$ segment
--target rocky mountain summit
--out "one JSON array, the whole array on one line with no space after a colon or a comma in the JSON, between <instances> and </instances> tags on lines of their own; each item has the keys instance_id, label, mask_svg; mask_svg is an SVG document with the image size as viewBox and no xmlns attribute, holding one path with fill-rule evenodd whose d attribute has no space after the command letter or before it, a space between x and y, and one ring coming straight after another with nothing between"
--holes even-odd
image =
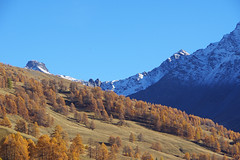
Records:
<instances>
[{"instance_id":1,"label":"rocky mountain summit","mask_svg":"<svg viewBox=\"0 0 240 160\"><path fill-rule=\"evenodd\" d=\"M26 69L30 69L38 71L45 73L50 74L49 70L47 69L44 63L36 61L37 60L31 60L30 62L29 60L25 67Z\"/></svg>"}]
</instances>

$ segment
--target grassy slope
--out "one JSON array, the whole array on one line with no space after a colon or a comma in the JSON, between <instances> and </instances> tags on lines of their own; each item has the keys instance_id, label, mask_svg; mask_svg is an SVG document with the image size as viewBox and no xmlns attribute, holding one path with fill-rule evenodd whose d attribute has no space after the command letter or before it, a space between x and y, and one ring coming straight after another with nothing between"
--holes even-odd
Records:
<instances>
[{"instance_id":1,"label":"grassy slope","mask_svg":"<svg viewBox=\"0 0 240 160\"><path fill-rule=\"evenodd\" d=\"M55 123L54 125L61 125L65 131L69 134L69 138L72 139L76 136L76 134L80 133L83 139L83 143L86 144L89 137L96 141L101 142L107 143L108 139L110 135L117 136L121 136L123 146L128 144L134 148L138 145L142 153L146 151L150 152L154 157L158 157L158 160L162 156L166 160L176 160L183 159L180 157L183 157L185 152L206 153L213 154L215 153L211 151L183 138L168 134L159 132L153 131L135 123L137 122L127 121L130 127L120 126L122 127L112 124L106 123L101 121L95 120L94 121L96 125L96 129L92 130L88 129L81 124L71 120L67 117L53 111L48 107L48 113L54 117ZM144 137L144 142L139 142L137 141L134 143L129 142L128 139L131 132L136 135L142 133ZM4 127L0 127L0 138L11 133L17 133L12 129ZM156 141L160 142L162 147L162 153L151 149L151 143ZM53 128L47 128L41 127L41 134L50 134L53 130ZM8 115L13 125L18 117L12 115ZM25 134L21 134L26 138L30 138L35 141L37 140L33 137ZM128 158L119 154L118 159L126 159ZM114 119L113 123L119 120ZM85 155L83 159L88 159ZM122 153L122 150L119 151Z\"/></svg>"},{"instance_id":2,"label":"grassy slope","mask_svg":"<svg viewBox=\"0 0 240 160\"><path fill-rule=\"evenodd\" d=\"M5 126L0 126L0 140L4 137L12 133L18 133L16 131L10 128L4 127ZM27 134L21 133L22 136L27 139L31 139L36 142L37 142L37 139L36 138L32 136Z\"/></svg>"},{"instance_id":3,"label":"grassy slope","mask_svg":"<svg viewBox=\"0 0 240 160\"><path fill-rule=\"evenodd\" d=\"M112 124L106 123L98 120L94 120L96 125L96 129L92 131L92 130L86 128L82 125L70 120L64 116L53 111L48 107L48 112L53 116L55 120L55 124L60 124L68 133L71 140L79 132L83 138L83 141L86 145L89 137L99 142L103 142L107 143L108 139L110 135L116 136L120 136L124 145L128 144L135 148L136 145L138 145L142 153L145 151L151 152L154 157L158 157L158 160L162 155L165 159L174 160L183 159L180 157L183 157L185 152L205 153L214 154L213 152L196 144L192 142L176 136L151 130L137 124L136 122L128 121L129 127L113 125L119 120L115 119ZM130 143L128 140L131 132L137 135L140 133L142 133L144 137L144 142L140 142ZM150 149L151 143L156 141L160 142L162 147L162 152L155 151ZM125 159L127 158L119 155L118 159ZM88 115L92 115L89 112ZM44 133L47 133L45 129ZM72 115L68 116L71 118Z\"/></svg>"},{"instance_id":4,"label":"grassy slope","mask_svg":"<svg viewBox=\"0 0 240 160\"><path fill-rule=\"evenodd\" d=\"M211 155L215 153L192 142L183 138L168 134L164 133L157 132L146 128L136 123L137 122L127 121L130 127L118 126L112 124L106 123L98 120L94 120L96 125L96 129L92 131L93 130L88 129L81 124L79 124L72 119L73 115L71 114L67 117L57 113L51 110L49 105L47 111L54 119L54 124L52 128L46 128L42 127L40 128L41 134L50 134L52 131L55 125L61 125L65 131L67 131L71 140L76 134L80 133L83 139L84 144L87 144L88 137L100 142L108 143L107 142L110 135L115 136L120 136L122 140L122 144L125 145L130 144L134 149L136 145L138 145L142 153L146 151L150 152L154 157L160 159L161 155L166 160L175 160L182 159L185 152L205 153L209 153ZM31 78L40 79L59 79L61 78L51 75L44 74L36 71L26 70L25 75ZM140 133L142 133L144 137L144 142L140 142L130 143L128 139L131 132L135 133L136 137ZM15 130L4 127L0 127L0 138L10 133L15 133ZM160 142L162 147L162 152L160 152L150 149L151 143L156 141ZM15 115L8 115L11 121L14 129L15 122L19 117ZM0 94L11 94L15 92L12 90L4 89L0 89ZM121 149L118 155L118 159L131 159L121 155L122 151ZM24 137L29 138L36 140L34 137L23 134ZM64 84L70 84L70 81L64 80ZM82 159L88 159L87 156L83 156ZM113 123L115 123L119 120L114 119ZM90 118L92 113L87 113ZM20 72L24 69L18 68ZM217 156L223 156L218 154L217 154Z\"/></svg>"}]
</instances>

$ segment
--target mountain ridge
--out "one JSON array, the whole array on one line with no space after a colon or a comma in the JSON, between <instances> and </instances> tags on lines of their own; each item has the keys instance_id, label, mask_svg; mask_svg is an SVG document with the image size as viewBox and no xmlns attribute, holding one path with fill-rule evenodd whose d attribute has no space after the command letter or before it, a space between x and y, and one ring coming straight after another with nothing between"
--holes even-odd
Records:
<instances>
[{"instance_id":1,"label":"mountain ridge","mask_svg":"<svg viewBox=\"0 0 240 160\"><path fill-rule=\"evenodd\" d=\"M170 57L166 59L163 63L160 64L160 66L155 68L150 71L146 72L138 73L137 74L121 80L117 80L102 82L100 87L104 90L110 90L115 92L120 95L129 95L145 89L155 83L159 80L167 73L177 65L184 59L184 57L191 55L185 51L181 49Z\"/></svg>"},{"instance_id":2,"label":"mountain ridge","mask_svg":"<svg viewBox=\"0 0 240 160\"><path fill-rule=\"evenodd\" d=\"M228 34L224 35L220 41L209 45L204 49L198 50L189 56L185 58L185 63L179 66L164 76L156 83L145 90L130 95L131 98L136 98L136 99L154 103L159 103L177 108L185 111L190 114L195 114L204 117L208 117L228 127L239 131L240 124L236 123L239 119L238 117L239 113L240 101L238 97L240 97L240 43L240 23L238 23L235 29Z\"/></svg>"},{"instance_id":3,"label":"mountain ridge","mask_svg":"<svg viewBox=\"0 0 240 160\"><path fill-rule=\"evenodd\" d=\"M69 80L77 82L81 82L83 84L87 86L96 87L100 87L104 90L109 90L113 91L119 95L126 95L124 96L130 95L139 91L143 90L157 82L159 80L167 73L172 69L182 62L184 58L185 57L190 55L189 53L182 49L170 56L169 58L168 58L157 67L147 72L138 73L134 75L124 79L118 80L106 81L102 82L98 79L94 80L93 79L89 79L89 81L79 80L75 78L69 76L63 75L57 75L60 77ZM36 61L30 61L28 62L34 63L35 66L26 67L27 69L31 69L43 72L44 73L48 73L50 74L47 69L47 68L44 70L41 69L41 63Z\"/></svg>"}]
</instances>

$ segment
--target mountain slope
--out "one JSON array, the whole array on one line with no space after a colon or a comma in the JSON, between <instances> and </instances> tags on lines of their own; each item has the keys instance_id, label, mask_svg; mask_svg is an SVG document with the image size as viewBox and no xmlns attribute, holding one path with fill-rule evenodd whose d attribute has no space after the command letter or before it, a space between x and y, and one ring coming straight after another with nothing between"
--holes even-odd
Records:
<instances>
[{"instance_id":1,"label":"mountain slope","mask_svg":"<svg viewBox=\"0 0 240 160\"><path fill-rule=\"evenodd\" d=\"M219 42L211 44L204 49L198 50L191 55L186 57L183 63L172 70L156 83L145 90L132 95L130 97L156 103L173 106L186 111L190 113L211 118L220 123L228 127L239 131L240 123L239 124L240 104L240 60L240 23L238 23L234 31L224 36Z\"/></svg>"},{"instance_id":2,"label":"mountain slope","mask_svg":"<svg viewBox=\"0 0 240 160\"><path fill-rule=\"evenodd\" d=\"M119 95L129 95L145 89L158 81L166 74L178 65L182 63L184 61L185 57L189 55L186 51L182 50L180 50L180 51L174 54L160 65L160 66L148 72L139 73L135 75L125 79L119 80L110 81L102 82L100 86L104 90L111 90L118 94Z\"/></svg>"},{"instance_id":3,"label":"mountain slope","mask_svg":"<svg viewBox=\"0 0 240 160\"><path fill-rule=\"evenodd\" d=\"M211 136L215 130L217 130L229 147L233 148L234 139L229 139L230 132L236 138L240 137L239 133L228 131L222 126L223 130L212 121L191 115L188 115L182 111L164 106L149 104L139 101L135 101L123 96L119 96L112 92L105 92L98 88L86 87L79 83L75 83L56 76L6 65L0 64L0 79L3 80L10 76L13 81L13 87L8 87L7 82L2 80L4 85L0 84L0 91L3 90L6 94L0 93L1 106L0 115L0 125L3 125L2 120L3 112L9 118L12 124L12 128L16 129L16 125L19 119L26 119L29 127L36 122L40 125L40 134L49 135L53 135L54 125L61 125L63 129L66 143L71 144L74 137L80 133L84 144L86 148L90 146L89 137L97 144L104 143L108 146L109 154L111 148L108 140L110 136L119 136L122 141L122 145L119 151L116 155L118 159L132 159L132 157L124 156L123 151L126 145L132 148L138 147L141 152L141 156L145 152L150 152L156 159L162 157L167 160L178 160L183 159L186 152L193 153L200 155L205 154L209 156L215 155L221 160L223 156L221 150L217 153L214 148L205 142L205 138ZM134 142L129 142L129 135L133 132L136 136L140 133L144 134L142 140L137 140ZM0 138L16 131L4 127L0 127ZM154 142L160 142L162 149L157 151L151 147ZM87 148L81 156L82 159L91 159ZM95 121L95 129L89 128L88 122ZM201 142L196 139L195 130L200 136ZM36 139L27 135L24 137L33 139L38 144ZM111 120L106 117L111 114L114 118ZM70 103L75 104L76 108L70 107ZM217 143L223 141L215 137ZM152 125L159 121L161 125ZM33 134L25 129L25 133ZM120 125L121 120L126 125ZM56 140L50 142L59 144ZM59 151L66 152L66 150L61 150ZM39 149L37 145L36 152ZM38 153L35 158L38 159ZM210 131L213 126L214 130ZM69 134L70 141L67 137ZM175 130L174 126L178 126ZM119 120L120 117L124 119ZM31 158L35 156L31 155Z\"/></svg>"}]
</instances>

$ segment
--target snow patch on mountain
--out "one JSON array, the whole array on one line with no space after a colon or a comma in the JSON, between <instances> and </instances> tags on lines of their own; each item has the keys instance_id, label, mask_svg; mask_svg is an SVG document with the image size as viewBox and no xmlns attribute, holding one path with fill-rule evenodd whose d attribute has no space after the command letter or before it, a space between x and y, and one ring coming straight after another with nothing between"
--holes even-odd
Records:
<instances>
[{"instance_id":1,"label":"snow patch on mountain","mask_svg":"<svg viewBox=\"0 0 240 160\"><path fill-rule=\"evenodd\" d=\"M82 83L84 85L94 87L100 87L102 82L98 79L97 79L94 81L93 79L89 79L89 81L79 80L75 78L69 76L61 75L57 75L60 77L71 81L78 82Z\"/></svg>"},{"instance_id":2,"label":"snow patch on mountain","mask_svg":"<svg viewBox=\"0 0 240 160\"><path fill-rule=\"evenodd\" d=\"M185 57L191 55L185 51L181 49L181 50L174 54L160 65L160 66L148 72L145 72L139 73L126 79L109 81L102 82L98 79L94 80L93 79L89 79L89 81L79 80L75 78L69 76L61 75L57 75L60 77L69 80L77 82L81 82L84 85L94 87L100 87L104 90L110 90L120 95L126 95L124 96L130 95L137 92L145 89L158 81L167 73L174 68L183 61Z\"/></svg>"},{"instance_id":3,"label":"snow patch on mountain","mask_svg":"<svg viewBox=\"0 0 240 160\"><path fill-rule=\"evenodd\" d=\"M190 54L183 50L180 50L165 61L158 67L148 72L139 73L135 75L125 79L102 82L100 87L104 90L110 90L115 92L120 95L124 95L126 96L137 92L145 89L158 81L167 73L172 69L174 68L185 59L185 56L190 56L188 55Z\"/></svg>"},{"instance_id":4,"label":"snow patch on mountain","mask_svg":"<svg viewBox=\"0 0 240 160\"><path fill-rule=\"evenodd\" d=\"M209 85L234 84L240 82L240 23L238 23L234 31L229 34L224 35L222 39L218 42L209 44L205 49L198 50L189 56L185 60L184 65L179 65L178 68L172 71L169 76L175 77L183 82L181 83L188 83L190 82L195 85Z\"/></svg>"},{"instance_id":5,"label":"snow patch on mountain","mask_svg":"<svg viewBox=\"0 0 240 160\"><path fill-rule=\"evenodd\" d=\"M57 75L60 77L68 80L77 82L81 80L78 80L72 77L64 75Z\"/></svg>"}]
</instances>

